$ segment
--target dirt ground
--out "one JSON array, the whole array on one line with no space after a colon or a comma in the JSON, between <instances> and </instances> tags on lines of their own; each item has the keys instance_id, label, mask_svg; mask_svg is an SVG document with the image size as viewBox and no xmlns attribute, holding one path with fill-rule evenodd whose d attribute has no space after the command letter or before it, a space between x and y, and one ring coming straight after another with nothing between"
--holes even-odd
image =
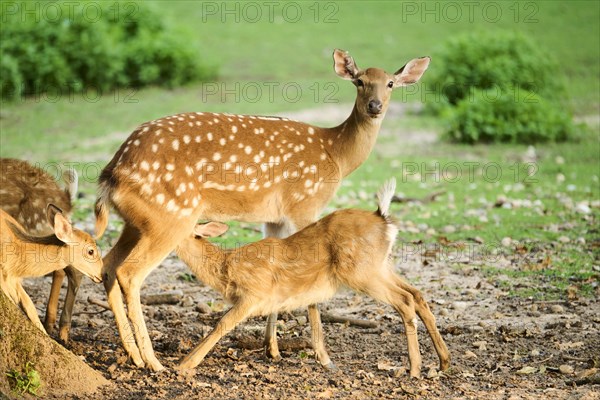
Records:
<instances>
[{"instance_id":1,"label":"dirt ground","mask_svg":"<svg viewBox=\"0 0 600 400\"><path fill-rule=\"evenodd\" d=\"M411 379L407 372L407 349L400 317L389 307L348 291L339 293L333 300L321 306L323 312L377 322L377 327L367 329L338 323L325 323L326 341L331 357L340 369L336 372L325 371L318 364L310 347L310 332L304 311L280 315L278 332L283 349L281 362L273 363L263 358L261 343L265 321L259 318L248 321L220 341L193 374L178 374L171 369L215 324L227 307L216 293L199 282L189 282L181 277L190 271L173 255L149 276L141 293L148 294L180 290L183 294L180 303L143 306L155 351L168 370L158 373L138 369L128 362L120 345L112 313L88 302L88 298L105 299L103 288L86 279L78 296L70 342L66 347L114 382L91 399L154 399L194 397L199 398L350 398L511 399L599 399L600 395L597 372L600 344L600 308L597 299L583 299L567 302L537 302L510 298L492 283L481 276L476 267L456 269L434 259L424 263L419 255L399 258L398 272L423 290L437 318L439 327L452 355L452 368L441 375L437 370L437 359L426 331L420 326L419 337L423 359L423 379ZM50 284L50 278L27 281L26 289L42 312ZM198 312L196 305L210 303L214 311L209 314Z\"/></svg>"}]
</instances>

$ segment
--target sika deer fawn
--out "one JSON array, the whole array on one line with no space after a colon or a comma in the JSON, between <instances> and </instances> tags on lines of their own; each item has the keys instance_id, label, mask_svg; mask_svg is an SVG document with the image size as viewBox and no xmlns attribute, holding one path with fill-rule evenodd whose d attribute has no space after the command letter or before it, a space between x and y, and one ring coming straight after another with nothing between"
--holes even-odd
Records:
<instances>
[{"instance_id":1,"label":"sika deer fawn","mask_svg":"<svg viewBox=\"0 0 600 400\"><path fill-rule=\"evenodd\" d=\"M268 238L230 251L224 251L203 238L221 235L228 230L227 225L217 222L196 225L193 235L178 245L177 254L203 280L221 293L233 306L222 318L217 325L192 352L183 359L180 368L193 368L198 365L219 339L248 317L266 315L280 311L287 311L330 299L343 285L393 306L403 320L408 346L411 376L420 377L421 361L417 336L417 314L425 324L437 352L442 370L449 368L450 354L436 326L435 319L421 293L401 279L394 271L391 253L398 232L389 215L389 208L395 187L395 180L390 180L378 194L378 208L375 213L362 210L348 209L334 212L285 239ZM322 327L316 314L311 320L312 342L317 358L321 363L332 364L324 348Z\"/></svg>"},{"instance_id":2,"label":"sika deer fawn","mask_svg":"<svg viewBox=\"0 0 600 400\"><path fill-rule=\"evenodd\" d=\"M82 272L96 282L101 282L101 275L102 261L95 243L91 236L84 232L73 228L60 209L50 203L47 209L47 219L54 232L51 236L40 237L28 235L20 224L6 212L0 209L0 287L15 304L19 304L24 310L31 321L38 327L45 332L33 303L21 285L21 278L42 276L70 265Z\"/></svg>"},{"instance_id":3,"label":"sika deer fawn","mask_svg":"<svg viewBox=\"0 0 600 400\"><path fill-rule=\"evenodd\" d=\"M341 78L352 81L357 89L357 98L350 116L339 127L322 128L282 118L208 113L184 113L155 120L142 124L129 137L102 172L99 181L99 196L96 204L97 236L102 234L108 224L108 205L112 204L125 221L123 232L113 249L105 257L104 281L109 303L114 313L123 345L137 366L146 365L154 371L163 369L153 351L140 304L140 289L144 279L193 229L198 219L217 221L233 220L265 223L265 236L284 238L317 220L319 214L333 196L344 178L366 160L376 140L393 89L417 82L428 67L429 57L413 59L393 75L377 68L359 69L350 55L342 50L334 50L334 70ZM275 335L276 313L268 317L265 341L266 353L274 359L280 358ZM314 319L319 317L317 306L309 305L309 318ZM121 296L122 289L127 306L127 314ZM136 341L129 340L132 330Z\"/></svg>"},{"instance_id":4,"label":"sika deer fawn","mask_svg":"<svg viewBox=\"0 0 600 400\"><path fill-rule=\"evenodd\" d=\"M78 179L76 171L72 169L65 170L61 177L67 186L63 190L51 175L45 171L22 160L1 158L0 163L0 208L4 210L20 224L28 234L35 236L47 236L53 233L52 227L45 217L47 204L53 203L63 211L63 215L68 218L72 211L72 202L77 195ZM57 313L60 289L66 272L68 279L68 287L65 302L59 323L60 330L59 335L64 342L68 341L74 302L83 275L73 267L68 266L63 270L54 271L51 290L47 306L44 324L46 331L50 334L54 332Z\"/></svg>"}]
</instances>

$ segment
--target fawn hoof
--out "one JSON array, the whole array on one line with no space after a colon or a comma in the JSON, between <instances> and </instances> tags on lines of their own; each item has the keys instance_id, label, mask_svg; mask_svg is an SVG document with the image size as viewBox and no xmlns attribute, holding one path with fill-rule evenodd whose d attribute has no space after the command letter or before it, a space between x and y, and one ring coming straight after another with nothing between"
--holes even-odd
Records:
<instances>
[{"instance_id":1,"label":"fawn hoof","mask_svg":"<svg viewBox=\"0 0 600 400\"><path fill-rule=\"evenodd\" d=\"M165 368L158 360L158 359L154 356L146 360L146 366L151 370L155 372L158 372L164 370Z\"/></svg>"},{"instance_id":2,"label":"fawn hoof","mask_svg":"<svg viewBox=\"0 0 600 400\"><path fill-rule=\"evenodd\" d=\"M269 359L274 362L278 362L282 360L282 358L276 344L274 348L271 344L265 342L264 349L264 354L266 359Z\"/></svg>"},{"instance_id":3,"label":"fawn hoof","mask_svg":"<svg viewBox=\"0 0 600 400\"><path fill-rule=\"evenodd\" d=\"M142 360L140 356L135 357L130 355L130 358L134 365L139 368L144 368L145 366L145 362Z\"/></svg>"},{"instance_id":4,"label":"fawn hoof","mask_svg":"<svg viewBox=\"0 0 600 400\"><path fill-rule=\"evenodd\" d=\"M419 371L412 371L411 369L410 373L410 377L413 379L420 379L421 377L420 369Z\"/></svg>"},{"instance_id":5,"label":"fawn hoof","mask_svg":"<svg viewBox=\"0 0 600 400\"><path fill-rule=\"evenodd\" d=\"M268 348L265 348L265 353L264 351L265 359L269 360L273 362L279 362L283 359L282 358L279 352L275 353L271 352Z\"/></svg>"},{"instance_id":6,"label":"fawn hoof","mask_svg":"<svg viewBox=\"0 0 600 400\"><path fill-rule=\"evenodd\" d=\"M54 324L50 324L44 323L44 327L47 333L52 336L54 335L56 330L54 326Z\"/></svg>"},{"instance_id":7,"label":"fawn hoof","mask_svg":"<svg viewBox=\"0 0 600 400\"><path fill-rule=\"evenodd\" d=\"M328 371L332 372L336 372L340 370L339 369L334 362L330 361L330 362L326 364L322 364L322 367Z\"/></svg>"},{"instance_id":8,"label":"fawn hoof","mask_svg":"<svg viewBox=\"0 0 600 400\"><path fill-rule=\"evenodd\" d=\"M60 329L59 333L59 337L62 342L66 344L69 340L69 337L70 329L66 328L68 329Z\"/></svg>"}]
</instances>

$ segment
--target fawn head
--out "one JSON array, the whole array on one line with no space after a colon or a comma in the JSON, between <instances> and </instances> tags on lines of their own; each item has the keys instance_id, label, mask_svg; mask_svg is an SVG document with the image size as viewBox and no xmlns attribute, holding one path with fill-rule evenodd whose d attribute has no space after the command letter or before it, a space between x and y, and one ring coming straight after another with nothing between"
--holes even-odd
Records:
<instances>
[{"instance_id":1,"label":"fawn head","mask_svg":"<svg viewBox=\"0 0 600 400\"><path fill-rule=\"evenodd\" d=\"M102 281L101 275L101 271L103 264L100 253L93 238L86 232L73 228L70 222L64 215L61 209L50 203L47 207L47 219L54 232L55 236L69 248L68 262L76 269L86 275L95 282L98 283Z\"/></svg>"},{"instance_id":2,"label":"fawn head","mask_svg":"<svg viewBox=\"0 0 600 400\"><path fill-rule=\"evenodd\" d=\"M422 76L425 71L428 67L430 61L430 57L424 57L413 59L393 74L389 74L382 69L376 68L359 69L351 56L345 51L337 49L333 53L334 63L334 68L337 75L344 79L352 81L357 88L356 109L362 115L371 118L383 118L387 109L391 95L392 90L398 87L407 86L416 83Z\"/></svg>"}]
</instances>

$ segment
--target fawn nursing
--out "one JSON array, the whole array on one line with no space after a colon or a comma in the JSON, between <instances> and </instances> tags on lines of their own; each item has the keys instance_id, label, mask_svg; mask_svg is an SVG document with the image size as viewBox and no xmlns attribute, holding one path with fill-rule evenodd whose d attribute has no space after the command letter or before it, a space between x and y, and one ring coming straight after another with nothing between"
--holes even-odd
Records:
<instances>
[{"instance_id":1,"label":"fawn nursing","mask_svg":"<svg viewBox=\"0 0 600 400\"><path fill-rule=\"evenodd\" d=\"M377 68L359 69L348 53L335 49L333 56L336 75L356 85L357 95L355 105L349 117L337 127L323 128L282 118L196 112L179 114L143 123L129 137L102 172L99 181L99 194L95 209L97 236L102 235L108 223L108 209L111 204L124 220L124 228L118 241L105 258L104 283L124 347L137 366L146 366L156 371L164 368L154 354L140 303L140 290L145 277L188 237L199 219L220 222L233 220L264 223L266 236L284 238L316 221L341 184L342 180L366 160L374 145L393 90L417 82L429 65L429 57L413 59L393 75ZM271 358L279 359L275 331L276 314L271 314L268 319L265 341L266 352ZM316 304L309 304L309 317L314 325L320 320ZM327 366L328 358L322 353L319 360ZM123 339L130 336L134 332L135 342Z\"/></svg>"},{"instance_id":2,"label":"fawn nursing","mask_svg":"<svg viewBox=\"0 0 600 400\"><path fill-rule=\"evenodd\" d=\"M82 272L96 282L101 282L101 275L102 261L95 243L91 236L84 232L73 228L60 209L50 204L47 209L47 216L48 222L54 231L52 235L41 237L28 235L20 224L4 211L0 210L0 287L14 303L20 305L34 324L45 332L33 303L21 285L21 278L42 276L70 265Z\"/></svg>"},{"instance_id":3,"label":"fawn nursing","mask_svg":"<svg viewBox=\"0 0 600 400\"><path fill-rule=\"evenodd\" d=\"M211 222L196 226L193 236L183 241L177 248L177 254L198 276L221 293L233 306L222 318L214 329L180 364L180 368L192 368L198 365L219 339L246 318L290 310L329 299L343 286L368 295L375 299L393 306L403 320L408 346L411 376L420 376L421 360L417 338L417 314L423 321L432 340L443 371L449 367L450 357L446 346L436 326L435 318L419 291L402 280L394 271L391 250L397 234L397 229L389 216L389 207L396 183L392 179L379 191L377 212L349 209L334 212L285 239L267 238L232 251L222 250L203 238L221 235L228 229L226 224ZM322 327L316 315L311 321L312 341L317 359L322 363L333 366L324 346Z\"/></svg>"}]
</instances>

